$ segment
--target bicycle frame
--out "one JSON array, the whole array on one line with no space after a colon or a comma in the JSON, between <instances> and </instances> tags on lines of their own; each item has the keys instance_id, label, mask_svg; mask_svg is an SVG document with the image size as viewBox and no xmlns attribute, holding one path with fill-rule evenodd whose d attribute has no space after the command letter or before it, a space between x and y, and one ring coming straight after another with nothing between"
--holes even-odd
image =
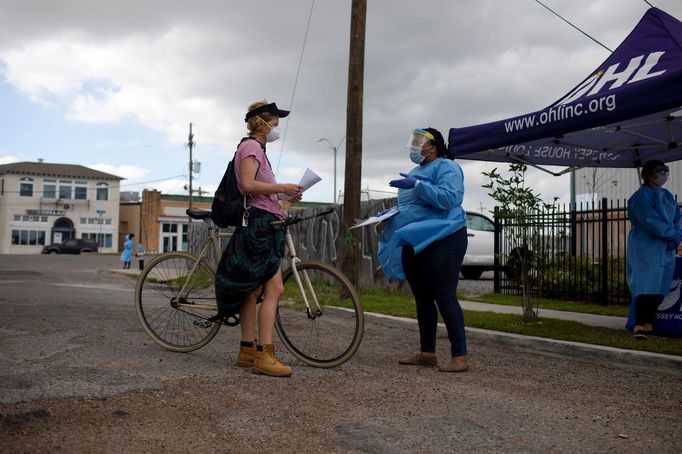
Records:
<instances>
[{"instance_id":1,"label":"bicycle frame","mask_svg":"<svg viewBox=\"0 0 682 454\"><path fill-rule=\"evenodd\" d=\"M218 258L221 253L219 238L225 238L231 236L226 232L217 232L212 221L209 219L204 220L208 225L209 237L202 248L201 253L197 256L197 260L194 264L189 274L178 295L179 299L184 300L187 294L187 286L191 278L194 274L202 261L207 257L210 246L214 245ZM191 306L195 308L210 310L217 309L214 305L190 303L185 303L179 302L179 306Z\"/></svg>"},{"instance_id":2,"label":"bicycle frame","mask_svg":"<svg viewBox=\"0 0 682 454\"><path fill-rule=\"evenodd\" d=\"M316 294L307 272L299 273L295 265L301 261L297 256L292 236L286 224L283 228L285 237L286 244L289 254L289 260L295 281L306 307L306 311L309 319L314 319L322 314L320 305ZM226 232L220 232L216 231L215 225L210 219L204 219L208 226L209 236L200 253L179 293L179 305L211 310L216 308L214 306L205 304L187 303L182 302L187 294L187 286L200 264L208 255L209 248L213 245L218 257L223 253L220 246L219 238L226 238L231 235ZM315 310L311 310L308 294L308 292L312 300Z\"/></svg>"}]
</instances>

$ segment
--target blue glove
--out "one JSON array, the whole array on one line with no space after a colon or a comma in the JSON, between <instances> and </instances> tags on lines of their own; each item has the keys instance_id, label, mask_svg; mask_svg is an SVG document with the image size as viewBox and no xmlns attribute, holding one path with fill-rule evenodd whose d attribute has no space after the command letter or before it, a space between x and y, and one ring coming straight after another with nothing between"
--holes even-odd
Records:
<instances>
[{"instance_id":1,"label":"blue glove","mask_svg":"<svg viewBox=\"0 0 682 454\"><path fill-rule=\"evenodd\" d=\"M402 189L410 189L414 187L417 181L417 179L409 175L404 173L399 174L405 178L393 180L392 179L389 183L390 186Z\"/></svg>"},{"instance_id":2,"label":"blue glove","mask_svg":"<svg viewBox=\"0 0 682 454\"><path fill-rule=\"evenodd\" d=\"M668 251L676 250L679 245L682 241L682 236L677 235L673 240L669 240L667 244L666 249Z\"/></svg>"}]
</instances>

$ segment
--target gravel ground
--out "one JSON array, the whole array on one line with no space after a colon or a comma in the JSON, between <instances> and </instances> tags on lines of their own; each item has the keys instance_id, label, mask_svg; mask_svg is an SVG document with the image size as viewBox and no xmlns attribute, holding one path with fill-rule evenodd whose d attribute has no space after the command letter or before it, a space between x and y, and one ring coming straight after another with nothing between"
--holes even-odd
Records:
<instances>
[{"instance_id":1,"label":"gravel ground","mask_svg":"<svg viewBox=\"0 0 682 454\"><path fill-rule=\"evenodd\" d=\"M134 314L130 278L98 274L97 267L107 257L51 258L13 258L4 262L0 261L0 453L50 452L162 453L343 452L397 453L408 452L633 452L678 453L682 440L682 376L638 369L615 368L587 356L580 360L506 348L472 340L469 344L471 371L464 374L443 374L432 368L398 366L396 359L413 351L418 342L415 324L397 325L374 319L367 323L362 346L349 362L335 369L315 369L299 363L280 348L281 358L294 366L294 376L284 379L257 376L233 365L239 339L239 328L224 328L207 347L189 354L176 354L159 349L145 337ZM440 337L438 355L442 362L449 358L447 339Z\"/></svg>"},{"instance_id":2,"label":"gravel ground","mask_svg":"<svg viewBox=\"0 0 682 454\"><path fill-rule=\"evenodd\" d=\"M5 370L0 391L0 452L263 452L545 452L679 452L682 430L682 377L657 373L616 369L579 361L470 343L471 371L465 374L443 374L434 369L397 366L397 358L414 348L417 331L373 322L366 326L364 342L352 361L330 371L300 365L284 351L280 356L295 366L294 376L285 380L259 376L233 366L239 329L224 328L208 347L190 354L173 354L159 349L145 340L137 330L130 306L121 303L94 316L75 305L68 308L74 319L98 325L96 334L71 336L69 319L52 328L36 323L42 332L42 359L20 364L19 371ZM17 311L3 311L3 315L19 334L27 327ZM448 357L446 339L440 339L438 354L442 361ZM0 338L10 351L23 342L20 335L16 341ZM59 333L70 332L68 341L60 340ZM20 360L4 357L3 364Z\"/></svg>"}]
</instances>

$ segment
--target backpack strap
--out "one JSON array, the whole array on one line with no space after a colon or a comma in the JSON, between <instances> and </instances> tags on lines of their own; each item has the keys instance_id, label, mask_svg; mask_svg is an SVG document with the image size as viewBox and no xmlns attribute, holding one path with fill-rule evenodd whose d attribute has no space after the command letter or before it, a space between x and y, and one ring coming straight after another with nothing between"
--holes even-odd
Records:
<instances>
[{"instance_id":1,"label":"backpack strap","mask_svg":"<svg viewBox=\"0 0 682 454\"><path fill-rule=\"evenodd\" d=\"M244 218L242 222L242 226L246 226L248 224L249 212L250 207L247 201L247 196L244 194L242 198L243 202L244 214ZM257 142L261 147L262 151L263 151L269 166L271 170L272 168L266 153L266 145L250 137L245 137L240 140L237 149L238 149L241 144L247 140L253 140ZM236 159L237 150L236 150L233 160ZM258 172L260 165L258 162L258 167L256 173ZM234 165L237 165L236 161Z\"/></svg>"}]
</instances>

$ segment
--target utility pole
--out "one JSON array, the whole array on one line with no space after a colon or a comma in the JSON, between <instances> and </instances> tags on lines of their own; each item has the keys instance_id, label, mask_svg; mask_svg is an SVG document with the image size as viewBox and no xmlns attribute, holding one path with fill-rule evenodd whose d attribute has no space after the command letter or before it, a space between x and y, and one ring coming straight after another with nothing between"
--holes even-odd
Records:
<instances>
[{"instance_id":1,"label":"utility pole","mask_svg":"<svg viewBox=\"0 0 682 454\"><path fill-rule=\"evenodd\" d=\"M189 146L189 208L192 209L192 193L193 195L192 186L192 176L193 168L192 151L195 144L193 140L192 123L190 123L189 125L188 148Z\"/></svg>"},{"instance_id":2,"label":"utility pole","mask_svg":"<svg viewBox=\"0 0 682 454\"><path fill-rule=\"evenodd\" d=\"M343 232L341 252L342 270L357 288L359 281L360 247L361 234L360 229L349 230L356 218L360 218L360 188L361 184L363 101L364 67L366 15L367 0L352 0L351 16L349 64L347 98L347 116L346 149L344 194L343 215Z\"/></svg>"}]
</instances>

